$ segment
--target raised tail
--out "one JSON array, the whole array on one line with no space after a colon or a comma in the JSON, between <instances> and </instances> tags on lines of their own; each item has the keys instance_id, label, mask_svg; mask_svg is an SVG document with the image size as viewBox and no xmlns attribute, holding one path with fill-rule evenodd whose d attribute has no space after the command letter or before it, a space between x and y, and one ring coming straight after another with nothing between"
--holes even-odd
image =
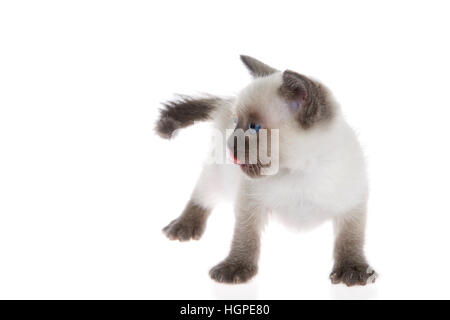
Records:
<instances>
[{"instance_id":1,"label":"raised tail","mask_svg":"<svg viewBox=\"0 0 450 320\"><path fill-rule=\"evenodd\" d=\"M179 96L178 99L164 103L163 104L164 108L160 109L160 117L156 123L155 132L163 138L169 139L172 138L175 130L187 127L193 124L197 121L207 121L212 120L221 113L221 109L228 109L231 104L231 99L226 99L214 96L199 97Z\"/></svg>"}]
</instances>

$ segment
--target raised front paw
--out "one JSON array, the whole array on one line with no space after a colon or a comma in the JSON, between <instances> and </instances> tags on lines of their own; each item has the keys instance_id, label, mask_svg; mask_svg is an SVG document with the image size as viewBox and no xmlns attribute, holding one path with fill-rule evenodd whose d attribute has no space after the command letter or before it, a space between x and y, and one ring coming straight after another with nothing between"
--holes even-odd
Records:
<instances>
[{"instance_id":1,"label":"raised front paw","mask_svg":"<svg viewBox=\"0 0 450 320\"><path fill-rule=\"evenodd\" d=\"M257 273L257 267L255 264L246 262L237 262L225 260L217 265L211 269L209 273L211 278L219 282L224 283L234 283L234 284L247 282L250 279Z\"/></svg>"},{"instance_id":2,"label":"raised front paw","mask_svg":"<svg viewBox=\"0 0 450 320\"><path fill-rule=\"evenodd\" d=\"M360 285L364 285L375 282L377 274L368 264L364 263L358 264L344 264L334 268L331 274L330 273L330 278L333 284L337 284L342 282L348 286Z\"/></svg>"},{"instance_id":3,"label":"raised front paw","mask_svg":"<svg viewBox=\"0 0 450 320\"><path fill-rule=\"evenodd\" d=\"M201 237L205 229L205 221L199 219L179 218L174 220L162 230L168 238L172 240L187 241L192 239L197 240Z\"/></svg>"}]
</instances>

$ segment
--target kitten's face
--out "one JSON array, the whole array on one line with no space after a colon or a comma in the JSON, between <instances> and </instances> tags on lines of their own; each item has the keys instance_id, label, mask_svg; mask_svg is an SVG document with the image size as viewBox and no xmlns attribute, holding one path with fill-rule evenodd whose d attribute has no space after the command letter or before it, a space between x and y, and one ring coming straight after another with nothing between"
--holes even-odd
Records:
<instances>
[{"instance_id":1,"label":"kitten's face","mask_svg":"<svg viewBox=\"0 0 450 320\"><path fill-rule=\"evenodd\" d=\"M275 131L288 125L289 121L289 114L288 110L284 110L286 104L277 92L281 82L281 73L276 73L267 77L256 79L240 93L236 101L235 108L236 126L235 131L232 136L228 139L228 146L236 162L244 173L253 178L261 177L274 164L276 154L272 151L272 144L279 144L276 138Z\"/></svg>"},{"instance_id":2,"label":"kitten's face","mask_svg":"<svg viewBox=\"0 0 450 320\"><path fill-rule=\"evenodd\" d=\"M288 159L289 155L289 150L301 136L305 136L305 132L329 121L333 115L333 107L327 98L327 90L319 84L301 75L290 71L280 72L265 65L260 65L254 58L251 62L251 68L257 68L258 75L254 81L239 94L235 104L236 126L234 133L228 140L228 146L233 157L244 173L253 178L276 174L279 168L288 167L292 159ZM244 63L250 68L249 64L243 59ZM263 74L266 69L268 74Z\"/></svg>"}]
</instances>

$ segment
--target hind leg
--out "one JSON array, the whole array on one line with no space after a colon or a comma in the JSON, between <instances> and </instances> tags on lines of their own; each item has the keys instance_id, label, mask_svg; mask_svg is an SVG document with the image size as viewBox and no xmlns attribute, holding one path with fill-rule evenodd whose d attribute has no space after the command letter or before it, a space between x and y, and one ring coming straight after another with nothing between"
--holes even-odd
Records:
<instances>
[{"instance_id":1,"label":"hind leg","mask_svg":"<svg viewBox=\"0 0 450 320\"><path fill-rule=\"evenodd\" d=\"M371 268L367 262L363 251L366 215L366 210L365 205L354 210L343 216L334 219L335 239L334 257L335 263L330 277L333 284L343 283L348 286L359 285L364 285L375 281L376 275L375 271Z\"/></svg>"},{"instance_id":2,"label":"hind leg","mask_svg":"<svg viewBox=\"0 0 450 320\"><path fill-rule=\"evenodd\" d=\"M215 206L226 193L226 189L232 189L230 185L226 188L228 182L223 180L226 175L227 168L224 165L212 164L205 166L200 176L190 199L182 213L179 217L166 226L163 230L167 237L172 240L187 241L192 239L197 240L201 237L205 230L208 217Z\"/></svg>"}]
</instances>

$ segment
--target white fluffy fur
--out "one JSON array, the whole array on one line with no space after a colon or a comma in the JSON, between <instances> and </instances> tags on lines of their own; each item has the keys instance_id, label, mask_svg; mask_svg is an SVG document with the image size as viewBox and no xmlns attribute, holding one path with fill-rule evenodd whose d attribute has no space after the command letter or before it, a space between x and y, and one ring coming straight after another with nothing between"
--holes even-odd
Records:
<instances>
[{"instance_id":1,"label":"white fluffy fur","mask_svg":"<svg viewBox=\"0 0 450 320\"><path fill-rule=\"evenodd\" d=\"M354 208L365 204L367 196L367 182L364 157L355 134L342 116L339 106L335 105L335 115L331 122L305 130L298 125L285 101L276 92L281 84L281 72L265 77L257 78L246 88L237 97L230 105L225 105L215 116L216 127L223 131L233 128L233 115L242 111L249 106L257 106L261 110L260 114L265 116L267 127L280 129L280 168L278 174L257 179L251 179L244 174L236 164L206 164L192 196L195 201L206 207L211 208L221 199L229 199L236 202L243 201L258 208L258 214L273 213L289 226L308 227L342 214L346 214Z\"/></svg>"}]
</instances>

